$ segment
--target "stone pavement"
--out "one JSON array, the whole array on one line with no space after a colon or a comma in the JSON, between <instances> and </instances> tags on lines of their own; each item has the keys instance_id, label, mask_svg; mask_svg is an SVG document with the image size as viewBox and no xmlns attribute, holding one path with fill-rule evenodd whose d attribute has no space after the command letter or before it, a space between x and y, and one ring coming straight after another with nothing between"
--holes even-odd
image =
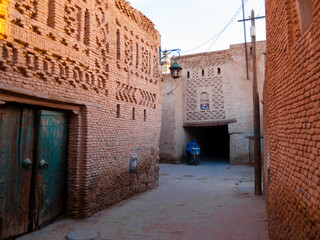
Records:
<instances>
[{"instance_id":1,"label":"stone pavement","mask_svg":"<svg viewBox=\"0 0 320 240\"><path fill-rule=\"evenodd\" d=\"M42 229L19 238L19 240L56 239L65 239L66 235L73 231L83 229L98 232L100 240L115 239L113 240L131 239L198 240L212 239L217 240L263 240L268 239L267 224L264 196L255 197L253 193L254 188L253 177L254 167L244 166L234 166L219 162L206 162L202 161L199 166L176 165L160 164L160 176L159 187L128 200L122 202L110 208L99 212L89 218L81 220L64 219L56 222Z\"/></svg>"}]
</instances>

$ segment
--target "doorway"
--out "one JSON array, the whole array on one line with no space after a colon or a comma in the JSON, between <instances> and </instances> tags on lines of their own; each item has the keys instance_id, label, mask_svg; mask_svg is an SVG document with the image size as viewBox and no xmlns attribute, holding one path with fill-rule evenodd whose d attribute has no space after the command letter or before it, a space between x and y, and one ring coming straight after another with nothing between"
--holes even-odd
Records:
<instances>
[{"instance_id":1,"label":"doorway","mask_svg":"<svg viewBox=\"0 0 320 240\"><path fill-rule=\"evenodd\" d=\"M0 178L0 238L7 238L20 235L27 232L43 226L51 222L65 211L66 187L66 174L68 135L68 116L66 112L40 109L30 107L5 104L7 105L0 106Z\"/></svg>"},{"instance_id":2,"label":"doorway","mask_svg":"<svg viewBox=\"0 0 320 240\"><path fill-rule=\"evenodd\" d=\"M228 125L222 125L224 126L204 127L193 127L185 128L189 139L195 138L200 146L201 150L201 160L206 159L204 160L211 161L221 161L229 163L230 149L230 136L228 132Z\"/></svg>"}]
</instances>

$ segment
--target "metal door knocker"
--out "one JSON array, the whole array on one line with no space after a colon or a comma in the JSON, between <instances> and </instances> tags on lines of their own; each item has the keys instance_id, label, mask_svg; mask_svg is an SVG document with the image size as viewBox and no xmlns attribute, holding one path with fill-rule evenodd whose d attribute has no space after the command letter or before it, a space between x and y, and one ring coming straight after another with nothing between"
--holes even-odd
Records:
<instances>
[{"instance_id":1,"label":"metal door knocker","mask_svg":"<svg viewBox=\"0 0 320 240\"><path fill-rule=\"evenodd\" d=\"M48 164L43 158L41 161L40 159L39 166L40 169L46 168L44 169L48 169Z\"/></svg>"},{"instance_id":2,"label":"metal door knocker","mask_svg":"<svg viewBox=\"0 0 320 240\"><path fill-rule=\"evenodd\" d=\"M23 162L22 164L24 168L27 168L25 169L30 170L32 165L32 163L30 159L28 158L26 158Z\"/></svg>"}]
</instances>

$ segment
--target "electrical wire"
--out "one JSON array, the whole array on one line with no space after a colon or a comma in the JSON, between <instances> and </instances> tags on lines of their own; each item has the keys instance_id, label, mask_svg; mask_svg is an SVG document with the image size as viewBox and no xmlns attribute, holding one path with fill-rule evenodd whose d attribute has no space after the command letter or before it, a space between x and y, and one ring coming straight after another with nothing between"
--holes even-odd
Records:
<instances>
[{"instance_id":1,"label":"electrical wire","mask_svg":"<svg viewBox=\"0 0 320 240\"><path fill-rule=\"evenodd\" d=\"M261 13L261 11L265 2L265 0L262 0L258 13L257 17L259 17ZM264 16L264 13L263 14Z\"/></svg>"},{"instance_id":2,"label":"electrical wire","mask_svg":"<svg viewBox=\"0 0 320 240\"><path fill-rule=\"evenodd\" d=\"M217 37L219 35L220 35L221 32L214 35L214 36L209 39L198 46L192 49L183 51L180 53L185 53L190 52L196 50L209 42L213 39ZM237 16L240 13L237 13L239 11L241 11L241 7L240 7L234 16L233 16L226 26L225 28L229 26L234 20L233 18ZM245 0L244 5L247 5L245 4L249 1L247 0ZM223 32L225 29L222 30L222 31Z\"/></svg>"},{"instance_id":3,"label":"electrical wire","mask_svg":"<svg viewBox=\"0 0 320 240\"><path fill-rule=\"evenodd\" d=\"M183 51L181 52L184 53L190 52L196 50L212 40L213 39L219 35L217 34L215 35L203 43L196 47L192 49Z\"/></svg>"},{"instance_id":4,"label":"electrical wire","mask_svg":"<svg viewBox=\"0 0 320 240\"><path fill-rule=\"evenodd\" d=\"M211 48L220 37L222 34L231 24L236 18L238 16L242 9L242 4L232 17L227 24L222 30L207 41L196 48L192 49L194 50L205 44L213 39L215 39L214 40L207 50L200 56L199 60L197 60L198 63L193 66L194 67L189 70L192 70L199 65L200 62L204 56L208 53ZM163 96L172 94L183 81L185 80L186 76L184 76L178 84L170 91L162 95ZM248 0L244 0L244 4L245 6L248 1ZM192 50L187 50L190 51ZM185 50L184 52L186 52Z\"/></svg>"}]
</instances>

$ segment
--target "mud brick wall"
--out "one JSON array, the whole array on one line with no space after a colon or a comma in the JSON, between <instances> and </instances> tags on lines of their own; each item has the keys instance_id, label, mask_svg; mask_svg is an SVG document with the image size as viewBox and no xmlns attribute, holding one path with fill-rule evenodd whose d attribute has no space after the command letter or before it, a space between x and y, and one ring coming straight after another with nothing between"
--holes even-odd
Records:
<instances>
[{"instance_id":1,"label":"mud brick wall","mask_svg":"<svg viewBox=\"0 0 320 240\"><path fill-rule=\"evenodd\" d=\"M103 208L146 190L155 187L158 181L159 142L161 114L161 69L158 63L160 36L153 23L144 15L130 6L129 2L122 0L2 0L0 6L0 100L17 102L66 110L70 112L67 194L67 214L77 217L86 217ZM139 173L129 174L129 164L130 156L139 156Z\"/></svg>"},{"instance_id":2,"label":"mud brick wall","mask_svg":"<svg viewBox=\"0 0 320 240\"><path fill-rule=\"evenodd\" d=\"M264 177L267 205L270 234L271 239L320 239L320 156L319 152L320 146L320 1L316 0L280 1L266 0L267 18L267 50L266 79L264 89L265 160Z\"/></svg>"}]
</instances>

